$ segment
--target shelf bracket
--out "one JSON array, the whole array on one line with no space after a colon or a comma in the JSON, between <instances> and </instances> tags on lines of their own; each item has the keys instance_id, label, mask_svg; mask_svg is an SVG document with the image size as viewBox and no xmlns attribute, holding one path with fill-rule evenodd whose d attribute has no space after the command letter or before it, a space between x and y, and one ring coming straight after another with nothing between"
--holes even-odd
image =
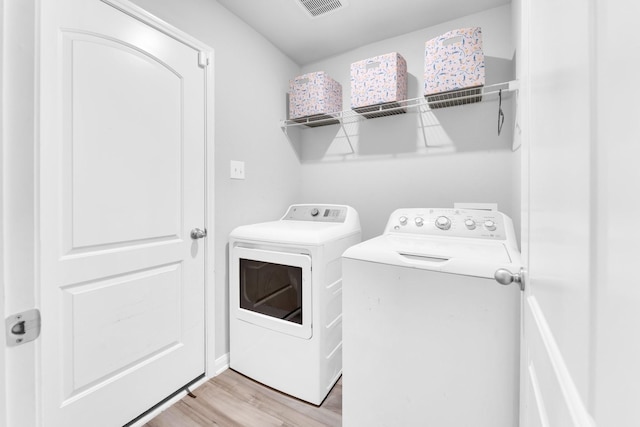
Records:
<instances>
[{"instance_id":1,"label":"shelf bracket","mask_svg":"<svg viewBox=\"0 0 640 427\"><path fill-rule=\"evenodd\" d=\"M349 154L355 154L355 151L351 140L344 124L341 120L339 124L340 128L344 134L351 151ZM288 131L288 126L286 125L286 121L281 121L280 127L285 136L290 143L293 144L293 142L290 137Z\"/></svg>"}]
</instances>

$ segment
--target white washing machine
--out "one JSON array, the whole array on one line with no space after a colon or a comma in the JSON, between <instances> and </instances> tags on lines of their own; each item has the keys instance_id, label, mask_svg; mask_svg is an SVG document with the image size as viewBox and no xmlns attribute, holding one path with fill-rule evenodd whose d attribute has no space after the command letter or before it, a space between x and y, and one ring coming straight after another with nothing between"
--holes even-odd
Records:
<instances>
[{"instance_id":1,"label":"white washing machine","mask_svg":"<svg viewBox=\"0 0 640 427\"><path fill-rule=\"evenodd\" d=\"M344 427L403 426L438 426L511 427L518 426L520 291L518 286L501 286L494 279L495 270L502 268L517 272L521 265L512 221L504 214L492 210L428 209L399 209L392 214L382 235L352 247L343 254L343 423Z\"/></svg>"},{"instance_id":2,"label":"white washing machine","mask_svg":"<svg viewBox=\"0 0 640 427\"><path fill-rule=\"evenodd\" d=\"M320 405L342 373L342 280L341 255L349 247L361 241L361 232L358 214L352 207L338 205L292 205L280 220L238 227L230 235L230 268L229 272L230 320L230 368L266 385L316 405Z\"/></svg>"}]
</instances>

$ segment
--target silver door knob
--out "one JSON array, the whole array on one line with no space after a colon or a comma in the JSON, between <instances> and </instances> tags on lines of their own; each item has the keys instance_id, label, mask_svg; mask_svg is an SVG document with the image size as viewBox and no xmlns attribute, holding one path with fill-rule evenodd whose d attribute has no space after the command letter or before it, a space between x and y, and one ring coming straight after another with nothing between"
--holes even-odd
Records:
<instances>
[{"instance_id":1,"label":"silver door knob","mask_svg":"<svg viewBox=\"0 0 640 427\"><path fill-rule=\"evenodd\" d=\"M501 268L494 273L494 277L497 282L503 285L508 285L512 283L516 283L519 284L521 290L524 291L525 286L524 279L524 268L520 268L519 273L515 274L511 273L509 270Z\"/></svg>"},{"instance_id":2,"label":"silver door knob","mask_svg":"<svg viewBox=\"0 0 640 427\"><path fill-rule=\"evenodd\" d=\"M193 240L194 238L194 240L203 238L207 236L207 232L205 228L204 230L198 228L194 228L193 230L192 228L190 235Z\"/></svg>"}]
</instances>

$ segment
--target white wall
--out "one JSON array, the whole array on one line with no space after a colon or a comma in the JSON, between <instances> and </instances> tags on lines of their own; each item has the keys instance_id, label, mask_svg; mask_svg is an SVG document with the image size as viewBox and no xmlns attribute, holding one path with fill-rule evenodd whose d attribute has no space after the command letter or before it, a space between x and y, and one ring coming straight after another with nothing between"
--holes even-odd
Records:
<instances>
[{"instance_id":1,"label":"white wall","mask_svg":"<svg viewBox=\"0 0 640 427\"><path fill-rule=\"evenodd\" d=\"M519 151L511 152L514 120L512 95L507 101L506 93L503 108L507 116L501 136L497 137L497 96L482 103L439 110L423 115L428 148L422 134L419 114L414 113L365 121L345 127L356 152L352 154L341 130L335 126L300 130L302 166L302 202L350 203L360 214L364 240L380 234L391 212L400 207L450 207L455 202L497 202L501 210L513 218L517 231L520 224L519 188L520 184ZM418 31L365 46L303 67L302 72L325 71L343 85L343 109L350 109L350 64L373 56L397 51L406 59L409 76L408 98L422 97L424 57L424 42L452 29L473 26L482 26L487 85L511 80L515 77L513 60L514 52L510 6L506 5Z\"/></svg>"},{"instance_id":2,"label":"white wall","mask_svg":"<svg viewBox=\"0 0 640 427\"><path fill-rule=\"evenodd\" d=\"M284 116L285 95L288 89L288 78L299 73L299 67L252 29L216 2L209 0L133 0L137 4L165 21L197 38L214 49L215 109L215 186L214 190L215 218L215 263L216 311L215 316L216 338L216 358L228 352L228 261L227 246L229 232L238 225L277 219L282 215L288 205L298 200L300 167L295 148L288 141L279 127L279 121ZM246 180L229 180L229 160L245 160Z\"/></svg>"},{"instance_id":3,"label":"white wall","mask_svg":"<svg viewBox=\"0 0 640 427\"><path fill-rule=\"evenodd\" d=\"M592 371L592 391L590 397L590 408L599 426L636 426L640 417L640 339L640 290L637 266L640 256L638 246L640 231L636 225L640 212L640 169L637 162L640 157L640 133L638 100L640 87L632 83L637 77L637 59L628 53L640 51L640 41L637 37L637 18L640 14L640 5L635 2L596 0L594 12L597 38L594 65L596 78L595 107L597 122L595 129L597 145L592 152L597 210L595 221L597 251L593 254L599 265L596 271L597 288L593 290L597 303L593 305L592 320L595 336L593 344L595 367Z\"/></svg>"}]
</instances>

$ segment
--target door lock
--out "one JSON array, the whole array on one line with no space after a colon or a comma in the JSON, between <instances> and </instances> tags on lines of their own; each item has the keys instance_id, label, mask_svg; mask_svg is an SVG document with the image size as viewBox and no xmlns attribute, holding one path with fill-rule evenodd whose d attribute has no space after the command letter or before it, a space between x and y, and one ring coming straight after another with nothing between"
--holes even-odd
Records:
<instances>
[{"instance_id":1,"label":"door lock","mask_svg":"<svg viewBox=\"0 0 640 427\"><path fill-rule=\"evenodd\" d=\"M5 323L6 338L7 346L17 346L34 340L39 336L41 328L41 319L39 310L34 309L12 315L6 318Z\"/></svg>"}]
</instances>

